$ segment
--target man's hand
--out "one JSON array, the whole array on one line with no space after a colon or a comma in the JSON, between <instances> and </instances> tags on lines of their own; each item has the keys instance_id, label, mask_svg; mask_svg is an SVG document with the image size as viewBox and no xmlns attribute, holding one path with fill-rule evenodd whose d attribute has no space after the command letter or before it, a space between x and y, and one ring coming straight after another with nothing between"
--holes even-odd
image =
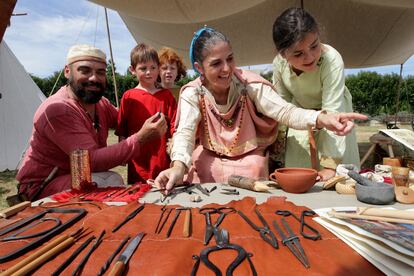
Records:
<instances>
[{"instance_id":1,"label":"man's hand","mask_svg":"<svg viewBox=\"0 0 414 276\"><path fill-rule=\"evenodd\" d=\"M163 113L158 112L146 120L143 125L141 129L138 131L137 136L138 142L143 143L144 143L153 139L156 138L160 137L166 133L168 127L167 122Z\"/></svg>"},{"instance_id":2,"label":"man's hand","mask_svg":"<svg viewBox=\"0 0 414 276\"><path fill-rule=\"evenodd\" d=\"M333 132L337 135L342 136L346 135L351 132L351 131L354 126L352 120L356 119L363 120L367 120L368 118L367 116L357 113L330 113L328 114L321 112L317 118L316 127L319 128L325 128Z\"/></svg>"}]
</instances>

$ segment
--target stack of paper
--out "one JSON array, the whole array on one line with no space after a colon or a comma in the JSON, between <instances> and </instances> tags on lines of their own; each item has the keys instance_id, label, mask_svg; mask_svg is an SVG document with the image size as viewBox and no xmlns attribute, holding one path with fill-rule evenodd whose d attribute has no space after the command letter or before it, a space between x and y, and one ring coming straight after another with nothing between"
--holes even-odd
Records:
<instances>
[{"instance_id":1,"label":"stack of paper","mask_svg":"<svg viewBox=\"0 0 414 276\"><path fill-rule=\"evenodd\" d=\"M388 275L414 275L414 225L409 223L396 223L363 219L349 218L335 218L328 215L333 209L330 208L314 210L320 216L313 219L321 224L341 239L383 272ZM334 211L356 214L357 207L343 207L339 208L335 207ZM414 210L409 210L414 213Z\"/></svg>"}]
</instances>

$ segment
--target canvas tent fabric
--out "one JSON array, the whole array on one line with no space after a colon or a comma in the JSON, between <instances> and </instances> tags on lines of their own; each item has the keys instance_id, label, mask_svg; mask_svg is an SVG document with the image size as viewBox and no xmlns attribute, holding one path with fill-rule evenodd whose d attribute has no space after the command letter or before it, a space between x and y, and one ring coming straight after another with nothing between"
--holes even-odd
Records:
<instances>
[{"instance_id":1,"label":"canvas tent fabric","mask_svg":"<svg viewBox=\"0 0 414 276\"><path fill-rule=\"evenodd\" d=\"M145 42L158 49L165 45L174 49L185 59L185 65L189 65L188 53L189 43L194 32L205 24L221 31L227 35L232 43L237 63L240 66L271 63L275 54L272 38L272 26L275 19L281 12L287 8L301 5L299 0L230 0L226 1L218 0L179 0L171 1L155 0L149 1L137 0L133 1L123 0L89 0L96 3L115 10L119 13L137 42ZM324 42L333 46L342 54L346 68L358 68L398 64L404 63L414 52L414 33L411 28L414 24L414 0L304 0L304 7L322 24L322 38Z\"/></svg>"},{"instance_id":2,"label":"canvas tent fabric","mask_svg":"<svg viewBox=\"0 0 414 276\"><path fill-rule=\"evenodd\" d=\"M7 169L12 170L16 169L21 158L29 143L33 125L33 116L38 107L45 98L41 91L28 74L7 45L4 39L0 44L0 172Z\"/></svg>"}]
</instances>

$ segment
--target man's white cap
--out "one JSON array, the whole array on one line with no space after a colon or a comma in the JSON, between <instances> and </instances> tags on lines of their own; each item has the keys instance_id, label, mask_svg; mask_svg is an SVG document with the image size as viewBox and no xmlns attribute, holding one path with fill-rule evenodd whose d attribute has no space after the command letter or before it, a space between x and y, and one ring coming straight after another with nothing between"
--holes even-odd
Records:
<instances>
[{"instance_id":1,"label":"man's white cap","mask_svg":"<svg viewBox=\"0 0 414 276\"><path fill-rule=\"evenodd\" d=\"M83 45L75 45L70 48L67 55L67 64L69 65L75 62L80 61L88 60L101 62L106 63L106 56L104 52L97 48L93 46L87 45L81 44Z\"/></svg>"}]
</instances>

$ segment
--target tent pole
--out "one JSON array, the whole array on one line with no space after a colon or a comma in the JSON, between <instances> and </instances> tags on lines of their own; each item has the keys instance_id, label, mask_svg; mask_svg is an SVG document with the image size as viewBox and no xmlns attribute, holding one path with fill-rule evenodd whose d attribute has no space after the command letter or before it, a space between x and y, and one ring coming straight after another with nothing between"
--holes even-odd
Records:
<instances>
[{"instance_id":1,"label":"tent pole","mask_svg":"<svg viewBox=\"0 0 414 276\"><path fill-rule=\"evenodd\" d=\"M108 21L107 10L108 9L104 8L105 12L106 25L107 29L108 40L110 52L111 60L111 64L113 81L114 85L115 93L116 106L119 107L118 92L116 80L115 75L114 61L113 57L111 41L109 27Z\"/></svg>"},{"instance_id":2,"label":"tent pole","mask_svg":"<svg viewBox=\"0 0 414 276\"><path fill-rule=\"evenodd\" d=\"M399 111L400 97L402 82L403 63L401 64L400 65L400 71L398 83L397 90L397 97L396 106L395 121L395 125L397 125L398 115Z\"/></svg>"},{"instance_id":3,"label":"tent pole","mask_svg":"<svg viewBox=\"0 0 414 276\"><path fill-rule=\"evenodd\" d=\"M301 8L304 9L304 0L301 0Z\"/></svg>"}]
</instances>

